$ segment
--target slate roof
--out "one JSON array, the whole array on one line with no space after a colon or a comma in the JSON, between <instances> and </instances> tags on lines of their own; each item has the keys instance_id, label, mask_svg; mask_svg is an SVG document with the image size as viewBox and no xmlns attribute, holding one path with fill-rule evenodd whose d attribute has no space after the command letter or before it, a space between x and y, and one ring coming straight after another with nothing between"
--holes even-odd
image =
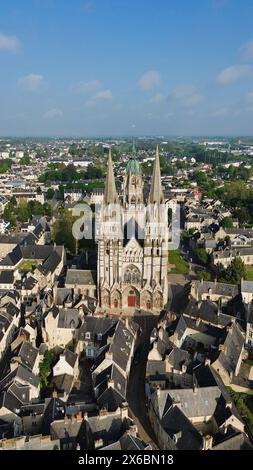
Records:
<instances>
[{"instance_id":1,"label":"slate roof","mask_svg":"<svg viewBox=\"0 0 253 470\"><path fill-rule=\"evenodd\" d=\"M91 285L96 286L96 271L88 270L87 270L68 269L66 276L65 286L66 285Z\"/></svg>"},{"instance_id":2,"label":"slate roof","mask_svg":"<svg viewBox=\"0 0 253 470\"><path fill-rule=\"evenodd\" d=\"M100 408L105 408L109 411L116 411L116 410L124 401L121 394L116 390L112 388L107 388L104 392L100 397L98 397L97 401Z\"/></svg>"},{"instance_id":3,"label":"slate roof","mask_svg":"<svg viewBox=\"0 0 253 470\"><path fill-rule=\"evenodd\" d=\"M220 451L227 450L253 450L253 446L248 437L243 433L236 433L232 436L228 434L224 436L225 438L223 441L219 442L215 445L213 446L212 450L216 450Z\"/></svg>"},{"instance_id":4,"label":"slate roof","mask_svg":"<svg viewBox=\"0 0 253 470\"><path fill-rule=\"evenodd\" d=\"M29 342L23 342L20 348L18 355L19 356L21 360L23 365L32 371L33 368L36 360L39 353L38 349L33 347Z\"/></svg>"},{"instance_id":5,"label":"slate roof","mask_svg":"<svg viewBox=\"0 0 253 470\"><path fill-rule=\"evenodd\" d=\"M0 284L13 284L14 280L14 273L11 271L2 271L0 274Z\"/></svg>"},{"instance_id":6,"label":"slate roof","mask_svg":"<svg viewBox=\"0 0 253 470\"><path fill-rule=\"evenodd\" d=\"M215 412L217 405L217 401L220 397L221 393L220 389L216 385L211 387L206 387L196 388L193 392L193 389L185 389L167 390L167 400L165 406L164 414L166 413L166 409L170 407L174 403L180 403L180 408L189 419L194 418L206 416L213 416Z\"/></svg>"},{"instance_id":7,"label":"slate roof","mask_svg":"<svg viewBox=\"0 0 253 470\"><path fill-rule=\"evenodd\" d=\"M94 385L97 390L99 399L101 404L103 398L103 394L107 389L111 385L107 382L112 379L114 383L114 390L121 395L122 402L126 397L126 391L127 383L124 377L115 365L116 364L112 364L100 373L95 376Z\"/></svg>"},{"instance_id":8,"label":"slate roof","mask_svg":"<svg viewBox=\"0 0 253 470\"><path fill-rule=\"evenodd\" d=\"M192 359L191 360L191 356L188 352L176 347L174 347L168 352L167 353L167 359L172 367L176 370L181 370L182 366L184 365L188 367L191 363Z\"/></svg>"},{"instance_id":9,"label":"slate roof","mask_svg":"<svg viewBox=\"0 0 253 470\"><path fill-rule=\"evenodd\" d=\"M65 359L68 364L73 368L75 365L77 358L78 360L78 356L77 354L73 352L68 349L64 349L64 350L61 354Z\"/></svg>"},{"instance_id":10,"label":"slate roof","mask_svg":"<svg viewBox=\"0 0 253 470\"><path fill-rule=\"evenodd\" d=\"M194 281L195 285L197 289L200 294L208 293L209 289L211 290L212 294L216 294L217 295L230 297L232 298L239 294L239 290L238 285L229 284L217 282L206 281L200 282L202 281Z\"/></svg>"},{"instance_id":11,"label":"slate roof","mask_svg":"<svg viewBox=\"0 0 253 470\"><path fill-rule=\"evenodd\" d=\"M121 320L119 320L115 330L112 343L109 350L112 354L113 359L114 363L118 366L123 370L126 370L129 360L130 356L130 352L134 341L134 336L132 333Z\"/></svg>"},{"instance_id":12,"label":"slate roof","mask_svg":"<svg viewBox=\"0 0 253 470\"><path fill-rule=\"evenodd\" d=\"M62 257L62 253L63 247L58 246L60 247L55 247L51 254L49 256L43 263L42 265L38 267L38 270L45 276L50 273L53 273L61 261Z\"/></svg>"},{"instance_id":13,"label":"slate roof","mask_svg":"<svg viewBox=\"0 0 253 470\"><path fill-rule=\"evenodd\" d=\"M28 291L33 289L36 284L38 284L37 278L36 280L31 274L30 276L26 277L23 282L22 288Z\"/></svg>"},{"instance_id":14,"label":"slate roof","mask_svg":"<svg viewBox=\"0 0 253 470\"><path fill-rule=\"evenodd\" d=\"M84 320L79 330L78 329L77 338L79 340L84 340L86 332L90 332L93 336L100 334L104 335L103 336L115 327L117 323L117 320L111 320L105 317L87 316Z\"/></svg>"},{"instance_id":15,"label":"slate roof","mask_svg":"<svg viewBox=\"0 0 253 470\"><path fill-rule=\"evenodd\" d=\"M172 440L173 440L173 436L177 435L177 443L171 443L171 448L181 450L202 450L202 437L190 421L185 415L179 408L178 406L171 406L171 408L167 411L166 415L161 418L161 424Z\"/></svg>"},{"instance_id":16,"label":"slate roof","mask_svg":"<svg viewBox=\"0 0 253 470\"><path fill-rule=\"evenodd\" d=\"M30 371L21 365L15 369L4 377L0 382L0 391L13 382L14 380L17 381L25 382L35 387L38 387L40 382L39 377L36 376Z\"/></svg>"},{"instance_id":17,"label":"slate roof","mask_svg":"<svg viewBox=\"0 0 253 470\"><path fill-rule=\"evenodd\" d=\"M252 293L253 295L253 281L248 281L242 280L241 283L241 292Z\"/></svg>"},{"instance_id":18,"label":"slate roof","mask_svg":"<svg viewBox=\"0 0 253 470\"><path fill-rule=\"evenodd\" d=\"M57 389L58 392L65 392L68 396L73 386L73 376L67 374L63 374L58 376L53 377L52 382L53 386Z\"/></svg>"},{"instance_id":19,"label":"slate roof","mask_svg":"<svg viewBox=\"0 0 253 470\"><path fill-rule=\"evenodd\" d=\"M199 331L207 335L217 338L221 336L221 329L214 326L208 324L202 321L198 323L193 319L185 315L181 315L178 322L176 327L176 331L178 334L179 341L183 336L184 334L188 327L189 328L198 331Z\"/></svg>"},{"instance_id":20,"label":"slate roof","mask_svg":"<svg viewBox=\"0 0 253 470\"><path fill-rule=\"evenodd\" d=\"M244 337L240 329L237 324L233 323L226 333L226 336L223 342L224 348L225 346L225 351L219 351L219 361L228 373L229 374L230 372L234 373L241 353L244 343Z\"/></svg>"},{"instance_id":21,"label":"slate roof","mask_svg":"<svg viewBox=\"0 0 253 470\"><path fill-rule=\"evenodd\" d=\"M68 328L75 329L79 327L81 322L78 309L72 308L68 308L66 309L64 308L59 310L58 321L58 328Z\"/></svg>"}]
</instances>

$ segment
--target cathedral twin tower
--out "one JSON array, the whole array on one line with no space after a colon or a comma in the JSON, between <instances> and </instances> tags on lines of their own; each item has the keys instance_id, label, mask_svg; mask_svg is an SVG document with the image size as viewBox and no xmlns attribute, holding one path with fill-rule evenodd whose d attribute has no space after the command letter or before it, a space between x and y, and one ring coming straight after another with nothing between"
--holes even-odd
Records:
<instances>
[{"instance_id":1,"label":"cathedral twin tower","mask_svg":"<svg viewBox=\"0 0 253 470\"><path fill-rule=\"evenodd\" d=\"M100 227L98 241L98 263L97 272L99 308L105 311L123 312L139 310L152 311L157 314L166 305L168 298L168 283L167 279L168 263L168 233L167 210L162 189L158 146L157 147L150 190L147 202L144 198L144 182L139 163L136 158L131 158L127 164L121 195L117 193L110 149L109 153L104 195L101 211Z\"/></svg>"}]
</instances>

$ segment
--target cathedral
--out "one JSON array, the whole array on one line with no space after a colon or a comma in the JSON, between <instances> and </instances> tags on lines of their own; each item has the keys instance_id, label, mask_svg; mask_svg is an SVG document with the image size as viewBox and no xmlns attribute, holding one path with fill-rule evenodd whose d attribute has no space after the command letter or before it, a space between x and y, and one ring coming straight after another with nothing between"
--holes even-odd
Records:
<instances>
[{"instance_id":1,"label":"cathedral","mask_svg":"<svg viewBox=\"0 0 253 470\"><path fill-rule=\"evenodd\" d=\"M127 164L121 191L117 193L110 149L109 153L104 195L100 215L100 224L98 240L97 279L98 287L98 306L102 311L119 312L142 310L157 313L164 307L168 299L168 282L167 278L168 264L168 233L167 210L162 189L160 168L159 151L157 146L150 189L148 196L144 198L144 183L140 165L136 158L130 158Z\"/></svg>"}]
</instances>

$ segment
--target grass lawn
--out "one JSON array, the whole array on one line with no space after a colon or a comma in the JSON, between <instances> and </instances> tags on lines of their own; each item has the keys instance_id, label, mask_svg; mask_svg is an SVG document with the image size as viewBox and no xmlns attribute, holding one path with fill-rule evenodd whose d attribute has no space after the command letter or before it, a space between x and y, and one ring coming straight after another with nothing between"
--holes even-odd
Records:
<instances>
[{"instance_id":1,"label":"grass lawn","mask_svg":"<svg viewBox=\"0 0 253 470\"><path fill-rule=\"evenodd\" d=\"M242 393L236 392L229 387L227 387L228 391L229 392L237 407L240 413L247 423L252 434L253 432L253 396L245 393Z\"/></svg>"},{"instance_id":2,"label":"grass lawn","mask_svg":"<svg viewBox=\"0 0 253 470\"><path fill-rule=\"evenodd\" d=\"M188 274L189 272L189 263L183 259L180 250L172 250L174 251L169 251L169 264L172 265L171 269L168 273L179 274Z\"/></svg>"},{"instance_id":3,"label":"grass lawn","mask_svg":"<svg viewBox=\"0 0 253 470\"><path fill-rule=\"evenodd\" d=\"M33 270L38 264L38 261L34 260L24 260L19 266L19 270L24 272L28 272Z\"/></svg>"},{"instance_id":4,"label":"grass lawn","mask_svg":"<svg viewBox=\"0 0 253 470\"><path fill-rule=\"evenodd\" d=\"M251 266L245 266L246 274L246 280L251 281L253 281L253 267Z\"/></svg>"}]
</instances>

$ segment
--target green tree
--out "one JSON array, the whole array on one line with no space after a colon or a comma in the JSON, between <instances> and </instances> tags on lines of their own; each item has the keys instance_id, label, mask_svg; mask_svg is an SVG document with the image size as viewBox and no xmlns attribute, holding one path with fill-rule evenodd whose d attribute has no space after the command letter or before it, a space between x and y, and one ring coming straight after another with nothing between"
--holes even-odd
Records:
<instances>
[{"instance_id":1,"label":"green tree","mask_svg":"<svg viewBox=\"0 0 253 470\"><path fill-rule=\"evenodd\" d=\"M53 199L55 192L53 188L49 188L47 191L47 196L46 194L47 199L51 199L49 200Z\"/></svg>"},{"instance_id":2,"label":"green tree","mask_svg":"<svg viewBox=\"0 0 253 470\"><path fill-rule=\"evenodd\" d=\"M17 219L21 222L26 222L30 219L31 215L30 209L25 201L21 201L17 207L16 210Z\"/></svg>"},{"instance_id":3,"label":"green tree","mask_svg":"<svg viewBox=\"0 0 253 470\"><path fill-rule=\"evenodd\" d=\"M15 212L15 208L14 206L10 201L5 207L3 215L5 222L9 223L11 228L16 226L17 224L17 222Z\"/></svg>"},{"instance_id":4,"label":"green tree","mask_svg":"<svg viewBox=\"0 0 253 470\"><path fill-rule=\"evenodd\" d=\"M229 228L227 229L233 228L233 221L231 217L227 217L223 218L221 222L221 226L224 228Z\"/></svg>"},{"instance_id":5,"label":"green tree","mask_svg":"<svg viewBox=\"0 0 253 470\"><path fill-rule=\"evenodd\" d=\"M46 351L43 360L39 365L39 369L40 385L42 390L44 390L48 387L49 379L52 373L52 368L55 360L55 356L53 351L52 350L50 351Z\"/></svg>"},{"instance_id":6,"label":"green tree","mask_svg":"<svg viewBox=\"0 0 253 470\"><path fill-rule=\"evenodd\" d=\"M208 271L201 271L197 273L197 279L199 280L210 281L211 279L211 273Z\"/></svg>"},{"instance_id":7,"label":"green tree","mask_svg":"<svg viewBox=\"0 0 253 470\"><path fill-rule=\"evenodd\" d=\"M60 216L56 221L53 226L53 239L57 245L64 245L67 250L72 254L76 254L77 248L77 242L73 236L72 232L72 228L74 221L75 223L76 218L72 216L71 212L63 211Z\"/></svg>"},{"instance_id":8,"label":"green tree","mask_svg":"<svg viewBox=\"0 0 253 470\"><path fill-rule=\"evenodd\" d=\"M218 281L220 282L224 282L234 284L238 284L240 283L242 278L246 279L246 272L245 265L241 258L240 257L236 257L227 268L221 271L218 275Z\"/></svg>"},{"instance_id":9,"label":"green tree","mask_svg":"<svg viewBox=\"0 0 253 470\"><path fill-rule=\"evenodd\" d=\"M1 173L6 173L11 167L13 163L14 162L10 159L1 159L0 162L0 173L3 174Z\"/></svg>"},{"instance_id":10,"label":"green tree","mask_svg":"<svg viewBox=\"0 0 253 470\"><path fill-rule=\"evenodd\" d=\"M24 166L28 166L31 165L31 160L28 154L26 152L23 157L20 160L20 164Z\"/></svg>"},{"instance_id":11,"label":"green tree","mask_svg":"<svg viewBox=\"0 0 253 470\"><path fill-rule=\"evenodd\" d=\"M199 248L196 250L196 254L201 264L206 265L208 262L210 257L209 256L208 252L203 248Z\"/></svg>"}]
</instances>

